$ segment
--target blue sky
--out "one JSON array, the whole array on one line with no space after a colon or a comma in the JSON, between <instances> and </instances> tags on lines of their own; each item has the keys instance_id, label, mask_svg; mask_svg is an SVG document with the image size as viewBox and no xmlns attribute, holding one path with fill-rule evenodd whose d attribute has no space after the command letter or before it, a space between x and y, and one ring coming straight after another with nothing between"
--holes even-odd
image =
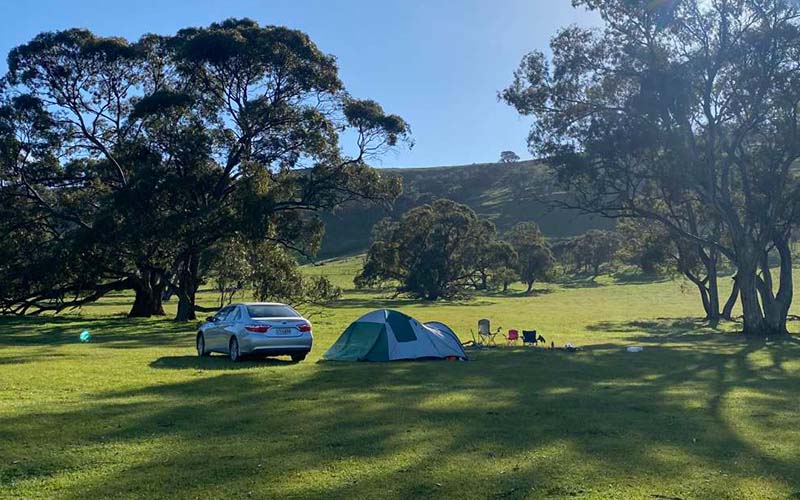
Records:
<instances>
[{"instance_id":1,"label":"blue sky","mask_svg":"<svg viewBox=\"0 0 800 500\"><path fill-rule=\"evenodd\" d=\"M262 24L284 25L306 31L321 49L338 57L342 80L355 97L376 99L390 112L400 114L410 123L416 144L412 151L404 150L386 156L380 166L427 166L463 164L496 161L501 150L512 149L524 158L529 157L525 141L530 122L496 100L496 92L506 86L521 57L532 49L546 49L549 39L559 28L570 24L591 25L599 22L594 15L571 8L570 0L194 0L139 0L132 2L89 0L31 0L23 2L0 0L0 14L8 21L0 32L3 72L8 51L43 31L83 26L101 35L119 35L133 40L148 32L170 34L183 27L203 25L230 17L250 17Z\"/></svg>"}]
</instances>

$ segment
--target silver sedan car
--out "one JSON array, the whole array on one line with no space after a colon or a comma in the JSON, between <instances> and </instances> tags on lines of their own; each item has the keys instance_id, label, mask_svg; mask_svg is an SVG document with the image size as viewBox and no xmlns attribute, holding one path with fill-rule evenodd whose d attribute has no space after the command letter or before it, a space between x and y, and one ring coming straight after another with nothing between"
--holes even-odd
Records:
<instances>
[{"instance_id":1,"label":"silver sedan car","mask_svg":"<svg viewBox=\"0 0 800 500\"><path fill-rule=\"evenodd\" d=\"M199 356L206 356L213 352L226 353L234 363L249 355L271 356L290 355L293 361L298 362L303 360L311 349L313 340L311 323L289 306L281 303L243 303L227 305L199 326L196 338L197 352Z\"/></svg>"}]
</instances>

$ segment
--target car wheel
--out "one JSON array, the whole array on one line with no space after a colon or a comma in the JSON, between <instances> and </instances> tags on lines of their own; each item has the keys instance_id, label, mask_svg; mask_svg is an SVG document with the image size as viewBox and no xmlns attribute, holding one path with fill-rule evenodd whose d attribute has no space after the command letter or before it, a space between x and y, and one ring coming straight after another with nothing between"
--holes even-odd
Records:
<instances>
[{"instance_id":1,"label":"car wheel","mask_svg":"<svg viewBox=\"0 0 800 500\"><path fill-rule=\"evenodd\" d=\"M204 335L202 333L198 333L196 340L196 344L197 354L200 357L206 357L210 354L207 350L206 352Z\"/></svg>"},{"instance_id":2,"label":"car wheel","mask_svg":"<svg viewBox=\"0 0 800 500\"><path fill-rule=\"evenodd\" d=\"M241 361L241 355L239 347L239 343L236 337L232 337L229 344L229 357L232 362L237 362Z\"/></svg>"},{"instance_id":3,"label":"car wheel","mask_svg":"<svg viewBox=\"0 0 800 500\"><path fill-rule=\"evenodd\" d=\"M303 353L301 354L292 354L291 357L292 361L295 362L299 362L303 361L306 357L307 353Z\"/></svg>"}]
</instances>

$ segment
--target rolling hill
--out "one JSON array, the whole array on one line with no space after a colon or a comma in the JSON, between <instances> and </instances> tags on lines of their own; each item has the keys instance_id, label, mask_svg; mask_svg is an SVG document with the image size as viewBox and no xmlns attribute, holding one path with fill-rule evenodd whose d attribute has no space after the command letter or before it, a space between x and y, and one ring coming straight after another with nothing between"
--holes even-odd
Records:
<instances>
[{"instance_id":1,"label":"rolling hill","mask_svg":"<svg viewBox=\"0 0 800 500\"><path fill-rule=\"evenodd\" d=\"M520 221L535 221L546 235L552 238L561 238L577 235L589 229L610 227L613 223L600 217L582 215L574 211L552 208L545 201L559 196L558 188L544 166L536 161L523 161L514 163L497 163L442 167L381 169L383 174L402 177L403 193L391 207L362 202L354 203L341 207L335 214L325 216L326 232L318 258L329 258L361 252L369 246L371 229L376 222L385 217L397 217L412 208L443 197L468 205L480 215L493 221L501 233Z\"/></svg>"}]
</instances>

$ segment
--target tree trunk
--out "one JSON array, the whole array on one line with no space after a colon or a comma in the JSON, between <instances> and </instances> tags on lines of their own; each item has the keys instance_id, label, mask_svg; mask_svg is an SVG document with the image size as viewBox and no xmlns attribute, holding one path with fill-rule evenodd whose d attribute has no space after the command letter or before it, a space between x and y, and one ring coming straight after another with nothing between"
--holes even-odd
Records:
<instances>
[{"instance_id":1,"label":"tree trunk","mask_svg":"<svg viewBox=\"0 0 800 500\"><path fill-rule=\"evenodd\" d=\"M720 318L720 305L718 283L717 264L718 256L716 252L712 250L711 255L704 260L706 268L707 292L708 300L707 319L712 327L718 326Z\"/></svg>"},{"instance_id":2,"label":"tree trunk","mask_svg":"<svg viewBox=\"0 0 800 500\"><path fill-rule=\"evenodd\" d=\"M132 286L135 292L135 298L131 309L127 317L144 317L161 316L165 315L162 302L165 288L165 283L159 274L154 271L149 270L141 271L141 277L132 279Z\"/></svg>"},{"instance_id":3,"label":"tree trunk","mask_svg":"<svg viewBox=\"0 0 800 500\"><path fill-rule=\"evenodd\" d=\"M195 307L196 301L196 294L199 287L199 256L195 253L191 253L185 258L180 270L177 294L179 299L175 321L192 321L197 319Z\"/></svg>"},{"instance_id":4,"label":"tree trunk","mask_svg":"<svg viewBox=\"0 0 800 500\"><path fill-rule=\"evenodd\" d=\"M534 283L534 281L528 281L527 284L526 294L530 294L532 292L532 288Z\"/></svg>"},{"instance_id":5,"label":"tree trunk","mask_svg":"<svg viewBox=\"0 0 800 500\"><path fill-rule=\"evenodd\" d=\"M765 250L760 260L760 269L761 275L756 277L756 284L759 294L761 302L762 310L766 319L770 314L774 306L774 287L769 262L769 253Z\"/></svg>"},{"instance_id":6,"label":"tree trunk","mask_svg":"<svg viewBox=\"0 0 800 500\"><path fill-rule=\"evenodd\" d=\"M701 301L704 311L706 315L706 319L709 320L712 315L712 311L710 302L709 297L709 292L707 288L703 282L697 281L695 283L698 288L701 297Z\"/></svg>"},{"instance_id":7,"label":"tree trunk","mask_svg":"<svg viewBox=\"0 0 800 500\"><path fill-rule=\"evenodd\" d=\"M182 291L178 295L179 300L175 320L178 321L189 321L196 320L195 301L195 297L193 294Z\"/></svg>"},{"instance_id":8,"label":"tree trunk","mask_svg":"<svg viewBox=\"0 0 800 500\"><path fill-rule=\"evenodd\" d=\"M719 315L718 310L718 294L715 300L711 298L711 288L708 284L708 277L703 279L688 270L684 269L683 272L684 276L696 285L701 299L701 303L705 313L705 319L711 322L714 327L717 324ZM716 294L716 287L714 287L715 292Z\"/></svg>"},{"instance_id":9,"label":"tree trunk","mask_svg":"<svg viewBox=\"0 0 800 500\"><path fill-rule=\"evenodd\" d=\"M791 254L788 239L781 236L774 238L773 242L780 257L779 288L776 295L772 295L773 286L767 258L763 258L765 263L762 268L766 265L763 288L767 296L762 298L765 319L770 335L782 335L788 333L786 324L789 310L793 297L792 266Z\"/></svg>"},{"instance_id":10,"label":"tree trunk","mask_svg":"<svg viewBox=\"0 0 800 500\"><path fill-rule=\"evenodd\" d=\"M768 336L769 330L764 320L763 312L759 300L757 286L756 265L753 258L753 262L744 261L739 263L738 281L744 322L743 333L750 336Z\"/></svg>"},{"instance_id":11,"label":"tree trunk","mask_svg":"<svg viewBox=\"0 0 800 500\"><path fill-rule=\"evenodd\" d=\"M721 314L722 318L728 320L732 320L733 309L739 297L739 286L738 281L736 275L733 278L733 286L730 294L724 306Z\"/></svg>"}]
</instances>

